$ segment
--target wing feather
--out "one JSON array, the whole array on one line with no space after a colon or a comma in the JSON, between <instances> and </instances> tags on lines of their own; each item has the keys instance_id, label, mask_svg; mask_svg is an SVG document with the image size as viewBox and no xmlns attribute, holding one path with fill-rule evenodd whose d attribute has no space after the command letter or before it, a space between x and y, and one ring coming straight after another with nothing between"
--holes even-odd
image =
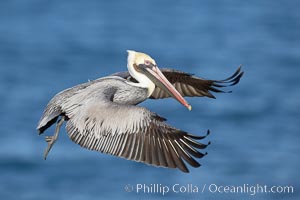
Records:
<instances>
[{"instance_id":1,"label":"wing feather","mask_svg":"<svg viewBox=\"0 0 300 200\"><path fill-rule=\"evenodd\" d=\"M211 92L219 93L223 93L227 91L219 89L221 88L235 85L239 82L244 73L241 69L240 65L237 70L229 77L223 80L208 80L195 76L192 74L187 73L172 69L164 68L160 69L165 76L176 89L182 96L187 96L192 97L196 96L200 97L205 96L211 98L216 98ZM150 97L150 98L155 99L167 98L171 96L157 86ZM131 81L136 82L136 80L127 72L121 72L113 74L113 75L122 77Z\"/></svg>"},{"instance_id":2,"label":"wing feather","mask_svg":"<svg viewBox=\"0 0 300 200\"><path fill-rule=\"evenodd\" d=\"M205 139L205 136L195 136L170 126L165 123L165 119L150 111L145 108L136 106L116 104L112 102L90 102L87 104L83 104L74 110L72 110L73 115L66 124L67 131L71 140L85 148L98 151L151 165L172 168L178 168L185 172L189 172L186 163L194 167L198 167L201 165L192 157L199 158L206 154L201 153L196 149L204 149L207 145L198 142L194 140ZM78 111L81 114L73 114Z\"/></svg>"},{"instance_id":3,"label":"wing feather","mask_svg":"<svg viewBox=\"0 0 300 200\"><path fill-rule=\"evenodd\" d=\"M191 97L198 96L198 97L205 96L211 98L216 98L210 91L217 93L222 93L227 92L220 89L219 88L231 86L237 84L244 73L241 70L241 65L234 73L232 76L223 80L208 80L183 72L177 70L169 69L160 69L165 76L174 86L182 96L187 96ZM155 99L166 98L171 96L158 87L156 87L150 98Z\"/></svg>"}]
</instances>

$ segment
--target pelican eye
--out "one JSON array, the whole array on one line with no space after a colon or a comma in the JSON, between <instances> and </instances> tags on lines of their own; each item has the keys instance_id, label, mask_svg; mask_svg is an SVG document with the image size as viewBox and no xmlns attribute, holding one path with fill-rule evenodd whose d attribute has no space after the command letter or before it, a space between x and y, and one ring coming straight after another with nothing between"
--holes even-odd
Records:
<instances>
[{"instance_id":1,"label":"pelican eye","mask_svg":"<svg viewBox=\"0 0 300 200\"><path fill-rule=\"evenodd\" d=\"M150 65L152 63L148 60L145 60L144 63L146 65Z\"/></svg>"}]
</instances>

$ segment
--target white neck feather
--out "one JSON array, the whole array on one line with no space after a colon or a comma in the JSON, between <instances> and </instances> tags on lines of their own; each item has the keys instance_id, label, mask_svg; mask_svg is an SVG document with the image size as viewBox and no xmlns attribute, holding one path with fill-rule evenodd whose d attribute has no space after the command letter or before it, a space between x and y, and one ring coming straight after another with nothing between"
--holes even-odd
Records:
<instances>
[{"instance_id":1,"label":"white neck feather","mask_svg":"<svg viewBox=\"0 0 300 200\"><path fill-rule=\"evenodd\" d=\"M138 81L138 83L128 82L128 84L138 87L147 88L148 90L148 98L152 94L155 88L155 84L146 76L143 74L136 71L133 66L135 58L135 51L127 50L128 54L127 67L130 74L130 75Z\"/></svg>"}]
</instances>

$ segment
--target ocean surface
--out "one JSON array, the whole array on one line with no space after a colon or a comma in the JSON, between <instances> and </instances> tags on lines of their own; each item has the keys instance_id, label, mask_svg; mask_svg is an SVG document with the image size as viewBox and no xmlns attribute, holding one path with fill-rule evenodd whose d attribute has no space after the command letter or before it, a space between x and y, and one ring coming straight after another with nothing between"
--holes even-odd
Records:
<instances>
[{"instance_id":1,"label":"ocean surface","mask_svg":"<svg viewBox=\"0 0 300 200\"><path fill-rule=\"evenodd\" d=\"M300 199L299 161L300 147L300 15L299 11L300 1L266 1L262 0L244 1L219 1L215 0L197 1L138 1L84 1L2 0L0 4L0 169L0 199L57 200L65 199L80 200L123 199ZM229 89L234 92L227 94L216 94L217 99L201 98L186 98L194 109L190 112L173 99L150 100L140 104L168 119L168 123L176 127L195 134L204 135L207 129L211 129L211 134L204 142L212 141L207 149L208 155L198 161L203 165L199 168L191 168L188 175L177 170L152 167L147 165L83 149L68 139L65 129L62 129L58 140L49 155L47 161L43 160L43 152L47 145L43 135L37 136L36 127L44 108L50 99L58 92L69 87L116 72L126 70L127 49L145 52L151 55L161 67L174 68L209 79L222 79L231 75L239 65L243 63L244 76L239 84ZM44 134L53 135L53 127ZM266 187L268 191L263 191L261 187ZM286 186L291 186L288 192Z\"/></svg>"}]
</instances>

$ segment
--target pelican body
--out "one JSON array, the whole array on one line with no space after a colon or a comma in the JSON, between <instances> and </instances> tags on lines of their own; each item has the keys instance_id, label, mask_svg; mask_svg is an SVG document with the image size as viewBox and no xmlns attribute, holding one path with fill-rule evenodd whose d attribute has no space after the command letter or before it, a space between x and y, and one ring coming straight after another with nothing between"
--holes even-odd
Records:
<instances>
[{"instance_id":1,"label":"pelican body","mask_svg":"<svg viewBox=\"0 0 300 200\"><path fill-rule=\"evenodd\" d=\"M142 107L136 105L149 98L156 99L171 97L175 99L189 110L191 110L191 106L182 96L205 96L214 98L210 91L215 92L225 92L217 88L237 84L243 74L239 68L232 76L227 79L219 81L202 79L180 71L169 69L164 69L160 70L153 59L148 55L140 52L132 51L128 51L128 56L127 65L128 71L116 73L106 77L101 78L78 85L60 92L53 97L47 105L39 122L37 128L40 135L49 127L56 123L56 128L53 136L46 136L46 141L49 142L44 154L44 159L46 159L49 152L58 137L60 128L65 121L68 135L72 141L87 149L93 150L144 163L155 166L171 168L178 168L184 172L189 172L185 162L194 167L198 167L201 165L193 158L202 158L205 154L198 151L198 149L204 149L210 144L204 144L197 141L205 138L209 134L209 130L205 136L197 136L178 129L171 126L166 123L166 119Z\"/></svg>"}]
</instances>

